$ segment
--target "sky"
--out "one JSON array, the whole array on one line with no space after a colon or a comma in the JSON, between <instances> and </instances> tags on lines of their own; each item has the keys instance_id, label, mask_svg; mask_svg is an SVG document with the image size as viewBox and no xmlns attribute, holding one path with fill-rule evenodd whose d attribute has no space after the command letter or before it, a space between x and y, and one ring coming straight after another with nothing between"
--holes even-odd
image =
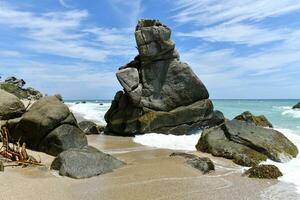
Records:
<instances>
[{"instance_id":1,"label":"sky","mask_svg":"<svg viewBox=\"0 0 300 200\"><path fill-rule=\"evenodd\" d=\"M0 73L2 77L14 76L25 79L27 86L31 86L48 95L60 93L67 99L112 99L116 91L122 89L114 75L118 68L132 60L137 54L134 32L137 21L142 18L149 18L158 19L172 29L172 38L175 42L183 62L187 62L209 90L210 97L216 99L270 99L277 98L281 99L290 98L300 99L300 0L294 0L138 0L0 0Z\"/></svg>"}]
</instances>

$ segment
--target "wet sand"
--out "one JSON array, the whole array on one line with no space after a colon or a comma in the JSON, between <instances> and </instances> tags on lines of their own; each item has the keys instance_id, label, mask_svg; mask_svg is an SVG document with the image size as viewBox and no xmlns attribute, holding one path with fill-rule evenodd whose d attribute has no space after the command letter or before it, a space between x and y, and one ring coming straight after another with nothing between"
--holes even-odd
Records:
<instances>
[{"instance_id":1,"label":"wet sand","mask_svg":"<svg viewBox=\"0 0 300 200\"><path fill-rule=\"evenodd\" d=\"M47 166L43 167L30 167L26 168L14 167L6 167L4 172L0 173L0 200L21 199L25 200L52 199L59 200L63 199L112 200L167 200L220 199L274 199L274 191L280 191L280 187L274 190L271 188L279 186L278 181L250 179L241 176L241 168L230 161L225 159L212 157L210 155L194 152L199 155L211 157L216 165L216 171L212 173L205 175L190 166L185 164L185 159L180 157L169 157L173 150L155 149L134 143L131 138L127 137L103 136L88 136L89 144L126 162L127 165L110 173L87 179L77 180L65 177L60 177L53 172L49 172L49 167L54 157L42 153L30 151L37 159L40 155L42 162ZM297 199L295 193L287 192L283 189L285 199Z\"/></svg>"}]
</instances>

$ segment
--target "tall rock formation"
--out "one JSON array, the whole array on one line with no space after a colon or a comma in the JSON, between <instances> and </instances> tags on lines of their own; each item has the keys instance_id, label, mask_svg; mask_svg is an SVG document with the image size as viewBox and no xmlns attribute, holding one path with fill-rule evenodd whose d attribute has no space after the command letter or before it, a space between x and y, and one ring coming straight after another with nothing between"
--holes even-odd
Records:
<instances>
[{"instance_id":1,"label":"tall rock formation","mask_svg":"<svg viewBox=\"0 0 300 200\"><path fill-rule=\"evenodd\" d=\"M150 132L157 132L169 134L188 134L197 129L216 124L223 120L223 115L219 112L213 112L213 103L209 99L209 94L205 86L192 71L188 64L181 62L174 43L171 39L171 29L157 20L140 20L136 26L135 35L139 55L135 57L133 61L121 67L116 74L118 79L124 90L117 92L110 108L106 114L105 119L107 123L106 132L119 135L128 135L145 133Z\"/></svg>"}]
</instances>

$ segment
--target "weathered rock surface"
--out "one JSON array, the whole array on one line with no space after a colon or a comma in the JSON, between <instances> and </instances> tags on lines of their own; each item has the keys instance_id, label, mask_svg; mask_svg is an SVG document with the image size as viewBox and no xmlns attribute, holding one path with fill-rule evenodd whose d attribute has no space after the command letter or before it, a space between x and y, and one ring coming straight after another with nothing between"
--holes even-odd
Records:
<instances>
[{"instance_id":1,"label":"weathered rock surface","mask_svg":"<svg viewBox=\"0 0 300 200\"><path fill-rule=\"evenodd\" d=\"M4 172L4 165L2 161L0 161L0 172Z\"/></svg>"},{"instance_id":2,"label":"weathered rock surface","mask_svg":"<svg viewBox=\"0 0 300 200\"><path fill-rule=\"evenodd\" d=\"M102 152L93 147L89 146L82 149L70 149L59 154L51 164L51 169L55 170L59 170L59 174L63 176L67 176L73 178L79 179L83 178L87 178L110 172L124 165L125 163L119 160L108 154Z\"/></svg>"},{"instance_id":3,"label":"weathered rock surface","mask_svg":"<svg viewBox=\"0 0 300 200\"><path fill-rule=\"evenodd\" d=\"M95 134L99 134L104 130L95 123L91 121L82 121L78 123L80 129L87 135Z\"/></svg>"},{"instance_id":4,"label":"weathered rock surface","mask_svg":"<svg viewBox=\"0 0 300 200\"><path fill-rule=\"evenodd\" d=\"M188 134L197 129L223 122L223 119L219 119L220 114L213 112L213 105L209 98L208 91L204 85L192 71L188 64L181 62L174 43L171 39L171 29L156 20L140 20L136 28L135 35L139 55L132 61L119 69L117 73L117 77L124 90L117 92L110 108L105 117L107 123L106 132L113 133L119 135L129 135L145 133L152 131L169 134Z\"/></svg>"},{"instance_id":5,"label":"weathered rock surface","mask_svg":"<svg viewBox=\"0 0 300 200\"><path fill-rule=\"evenodd\" d=\"M2 89L16 96L21 99L36 100L37 100L44 96L38 91L35 89L30 87L26 88L23 88L23 86L27 83L22 79L18 79L15 77L8 77L4 82L0 82L0 89Z\"/></svg>"},{"instance_id":6,"label":"weathered rock surface","mask_svg":"<svg viewBox=\"0 0 300 200\"><path fill-rule=\"evenodd\" d=\"M251 123L256 125L259 126L273 128L273 126L264 115L256 116L255 116L251 113L248 111L246 111L241 114L235 117L234 119L244 121L248 123Z\"/></svg>"},{"instance_id":7,"label":"weathered rock surface","mask_svg":"<svg viewBox=\"0 0 300 200\"><path fill-rule=\"evenodd\" d=\"M15 96L5 91L0 89L0 120L6 120L19 117L25 112L25 108L23 103Z\"/></svg>"},{"instance_id":8,"label":"weathered rock surface","mask_svg":"<svg viewBox=\"0 0 300 200\"><path fill-rule=\"evenodd\" d=\"M285 162L292 158L297 156L298 152L297 147L282 134L275 130L261 127L238 120L231 120L233 121L226 120L223 125L204 130L196 146L197 150L204 152L211 153L215 156L226 157L224 158L232 159L235 163L246 166L254 166L267 159L268 158L278 162Z\"/></svg>"},{"instance_id":9,"label":"weathered rock surface","mask_svg":"<svg viewBox=\"0 0 300 200\"><path fill-rule=\"evenodd\" d=\"M294 108L292 109L300 109L300 102L298 103L292 107Z\"/></svg>"},{"instance_id":10,"label":"weathered rock surface","mask_svg":"<svg viewBox=\"0 0 300 200\"><path fill-rule=\"evenodd\" d=\"M39 145L39 150L55 156L62 152L71 148L82 148L86 146L87 144L87 140L85 134L77 127L73 125L65 124L63 124L56 128L52 131L43 139Z\"/></svg>"},{"instance_id":11,"label":"weathered rock surface","mask_svg":"<svg viewBox=\"0 0 300 200\"><path fill-rule=\"evenodd\" d=\"M187 159L186 163L191 166L197 169L203 173L204 174L211 172L209 171L214 171L215 169L214 163L208 158L206 157L199 157L193 154L191 154L180 152L175 152L170 155L172 157L176 156L180 156Z\"/></svg>"},{"instance_id":12,"label":"weathered rock surface","mask_svg":"<svg viewBox=\"0 0 300 200\"><path fill-rule=\"evenodd\" d=\"M282 172L275 166L273 165L257 165L259 166L255 166L247 170L244 174L250 178L271 179L276 179L281 176L283 176Z\"/></svg>"},{"instance_id":13,"label":"weathered rock surface","mask_svg":"<svg viewBox=\"0 0 300 200\"><path fill-rule=\"evenodd\" d=\"M40 150L52 155L56 155L62 151L71 147L75 148L80 148L87 145L87 140L85 135L78 126L76 120L73 115L69 110L67 106L60 101L57 97L53 96L49 97L44 97L33 104L30 108L22 117L12 133L12 140L17 141L20 139L21 142L25 142L29 148L36 150Z\"/></svg>"}]
</instances>

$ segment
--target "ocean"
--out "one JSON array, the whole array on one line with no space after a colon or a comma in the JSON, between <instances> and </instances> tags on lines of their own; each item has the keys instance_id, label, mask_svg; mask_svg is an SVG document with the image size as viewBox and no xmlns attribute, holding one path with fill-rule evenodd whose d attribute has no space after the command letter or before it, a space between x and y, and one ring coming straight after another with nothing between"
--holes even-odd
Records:
<instances>
[{"instance_id":1,"label":"ocean","mask_svg":"<svg viewBox=\"0 0 300 200\"><path fill-rule=\"evenodd\" d=\"M273 125L275 129L281 132L293 142L298 148L300 151L300 110L293 110L292 106L299 102L300 100L212 100L214 105L215 109L223 112L226 118L231 119L245 111L249 111L253 114L258 115L265 115ZM148 146L159 148L163 148L190 151L195 151L195 145L200 138L201 132L196 134L187 136L182 136L166 135L153 133L136 136L134 139L135 142ZM82 115L85 119L93 121L102 125L105 125L104 115L109 108L111 101L105 100L85 100L87 103L77 103L81 101L72 101L65 101L72 111ZM269 160L265 162L268 163L275 164L281 171L285 175L278 180L294 185L297 189L298 193L300 193L300 155L287 163L276 163Z\"/></svg>"}]
</instances>

